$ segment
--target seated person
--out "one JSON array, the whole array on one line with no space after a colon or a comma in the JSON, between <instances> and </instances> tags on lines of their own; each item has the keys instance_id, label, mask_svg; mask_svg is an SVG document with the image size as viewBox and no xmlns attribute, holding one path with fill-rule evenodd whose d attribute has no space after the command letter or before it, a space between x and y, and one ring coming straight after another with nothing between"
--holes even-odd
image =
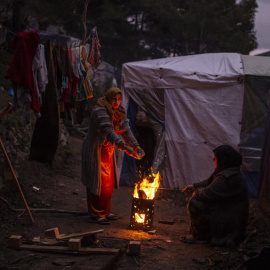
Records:
<instances>
[{"instance_id":1,"label":"seated person","mask_svg":"<svg viewBox=\"0 0 270 270\"><path fill-rule=\"evenodd\" d=\"M221 246L234 247L239 243L244 240L248 218L249 202L247 184L240 172L240 166L242 162L242 155L229 145L221 145L213 150L214 154L215 170L211 176L207 180L185 187L182 191L186 194L192 194L187 206L187 210L191 220L190 231L192 235L186 238L187 243L198 240L210 242L214 246Z\"/></svg>"}]
</instances>

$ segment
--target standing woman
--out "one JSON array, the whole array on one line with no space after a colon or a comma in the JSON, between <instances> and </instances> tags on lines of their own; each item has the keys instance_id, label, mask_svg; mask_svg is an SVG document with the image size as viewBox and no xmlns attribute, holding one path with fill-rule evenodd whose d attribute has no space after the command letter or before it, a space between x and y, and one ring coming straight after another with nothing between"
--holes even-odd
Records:
<instances>
[{"instance_id":1,"label":"standing woman","mask_svg":"<svg viewBox=\"0 0 270 270\"><path fill-rule=\"evenodd\" d=\"M141 159L145 154L137 142L130 129L128 120L124 109L121 105L122 99L122 94L119 88L114 87L107 90L104 97L98 99L97 104L93 109L90 118L88 132L83 142L82 157L82 175L81 179L87 190L87 195L88 211L92 222L103 224L109 224L111 219L117 219L117 216L111 213L111 198L113 193L114 187L119 188L119 180L117 172L115 152L114 154L115 147L136 159Z\"/></svg>"}]
</instances>

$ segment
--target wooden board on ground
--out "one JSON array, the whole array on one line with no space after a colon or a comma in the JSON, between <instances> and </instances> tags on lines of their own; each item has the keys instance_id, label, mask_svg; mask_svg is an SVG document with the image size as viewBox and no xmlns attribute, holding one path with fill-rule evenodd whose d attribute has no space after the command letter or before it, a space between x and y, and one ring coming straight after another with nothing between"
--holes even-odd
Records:
<instances>
[{"instance_id":1,"label":"wooden board on ground","mask_svg":"<svg viewBox=\"0 0 270 270\"><path fill-rule=\"evenodd\" d=\"M94 235L98 233L104 232L104 229L97 230L93 231L91 231L80 233L75 233L67 235L65 234L61 234L60 235L59 230L56 226L55 228L48 229L45 231L45 235L49 238L54 238L58 240L67 240L71 238L76 238L85 236Z\"/></svg>"},{"instance_id":2,"label":"wooden board on ground","mask_svg":"<svg viewBox=\"0 0 270 270\"><path fill-rule=\"evenodd\" d=\"M62 253L73 254L97 254L106 255L115 254L119 252L119 249L105 248L94 248L82 247L78 250L74 251L69 249L68 247L58 246L46 246L32 245L28 245L24 244L20 246L19 249L30 250L40 252Z\"/></svg>"},{"instance_id":3,"label":"wooden board on ground","mask_svg":"<svg viewBox=\"0 0 270 270\"><path fill-rule=\"evenodd\" d=\"M101 230L92 231L81 233L75 233L67 235L62 234L57 237L57 239L62 240L73 238L81 237L85 236L92 235L99 233L104 232L104 229L99 229Z\"/></svg>"}]
</instances>

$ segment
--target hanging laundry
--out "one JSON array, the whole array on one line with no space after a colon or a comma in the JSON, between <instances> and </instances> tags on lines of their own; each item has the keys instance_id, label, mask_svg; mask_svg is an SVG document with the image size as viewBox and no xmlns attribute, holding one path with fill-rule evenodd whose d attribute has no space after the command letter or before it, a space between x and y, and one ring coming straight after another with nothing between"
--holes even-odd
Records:
<instances>
[{"instance_id":1,"label":"hanging laundry","mask_svg":"<svg viewBox=\"0 0 270 270\"><path fill-rule=\"evenodd\" d=\"M71 64L69 58L67 45L65 44L60 44L56 43L53 49L54 56L56 60L55 66L56 70L57 81L58 95L59 96L61 96L61 89L64 88L63 81L63 76L67 77L71 77L71 71L72 69Z\"/></svg>"},{"instance_id":2,"label":"hanging laundry","mask_svg":"<svg viewBox=\"0 0 270 270\"><path fill-rule=\"evenodd\" d=\"M83 65L81 61L80 62L80 67L79 72L80 78L79 83L77 88L76 101L82 101L87 99L87 96L84 83L86 75L86 72Z\"/></svg>"},{"instance_id":3,"label":"hanging laundry","mask_svg":"<svg viewBox=\"0 0 270 270\"><path fill-rule=\"evenodd\" d=\"M71 61L72 69L74 73L74 75L78 78L80 77L79 73L80 63L80 54L79 47L75 48L72 48L71 51L71 57L72 55Z\"/></svg>"},{"instance_id":4,"label":"hanging laundry","mask_svg":"<svg viewBox=\"0 0 270 270\"><path fill-rule=\"evenodd\" d=\"M96 28L94 28L91 33L92 37L91 42L91 49L90 54L88 58L88 62L90 63L93 68L97 68L99 65L99 64L101 57L100 49L101 47L98 37Z\"/></svg>"},{"instance_id":5,"label":"hanging laundry","mask_svg":"<svg viewBox=\"0 0 270 270\"><path fill-rule=\"evenodd\" d=\"M37 114L40 110L37 90L33 75L32 66L33 60L35 56L40 39L39 34L35 31L29 31L27 32L23 32L19 33L14 37L12 41L11 46L15 48L15 54L8 68L7 72L5 76L6 78L11 80L19 86L28 89L31 96L31 107Z\"/></svg>"},{"instance_id":6,"label":"hanging laundry","mask_svg":"<svg viewBox=\"0 0 270 270\"><path fill-rule=\"evenodd\" d=\"M48 40L45 45L45 54L48 71L48 83L44 95L43 100L43 104L41 108L41 117L37 119L33 133L31 142L29 159L43 162L47 162L51 163L53 160L58 146L59 136L59 116L57 94L57 84L56 80L57 76L56 71L56 64L58 60L54 52L55 42Z\"/></svg>"},{"instance_id":7,"label":"hanging laundry","mask_svg":"<svg viewBox=\"0 0 270 270\"><path fill-rule=\"evenodd\" d=\"M92 98L93 96L93 88L91 82L90 65L87 61L87 48L86 50L85 46L80 46L80 50L81 60L82 63L86 74L85 75L84 82L83 82L87 97L87 99Z\"/></svg>"},{"instance_id":8,"label":"hanging laundry","mask_svg":"<svg viewBox=\"0 0 270 270\"><path fill-rule=\"evenodd\" d=\"M44 94L46 87L48 83L48 75L46 61L45 56L44 45L39 43L36 54L34 58L32 66L33 70L33 74L37 89L37 91L39 99L39 103L41 106L42 102L42 95Z\"/></svg>"},{"instance_id":9,"label":"hanging laundry","mask_svg":"<svg viewBox=\"0 0 270 270\"><path fill-rule=\"evenodd\" d=\"M60 45L57 43L55 43L53 49L53 53L55 61L54 63L56 79L56 83L58 91L57 93L59 97L59 93L58 93L62 87L62 63L60 53Z\"/></svg>"},{"instance_id":10,"label":"hanging laundry","mask_svg":"<svg viewBox=\"0 0 270 270\"><path fill-rule=\"evenodd\" d=\"M71 77L71 71L72 69L68 53L68 48L66 44L62 44L60 47L60 54L61 64L62 72L62 76L67 77Z\"/></svg>"},{"instance_id":11,"label":"hanging laundry","mask_svg":"<svg viewBox=\"0 0 270 270\"><path fill-rule=\"evenodd\" d=\"M71 68L71 75L68 79L68 86L66 82L65 80L64 84L65 86L67 85L67 87L63 87L62 90L60 100L60 112L65 112L63 111L67 108L75 107L75 102L77 93L77 89L79 84L80 79L79 74L79 67L80 59L79 52L80 51L75 48L71 48L73 49L68 49L68 55Z\"/></svg>"}]
</instances>

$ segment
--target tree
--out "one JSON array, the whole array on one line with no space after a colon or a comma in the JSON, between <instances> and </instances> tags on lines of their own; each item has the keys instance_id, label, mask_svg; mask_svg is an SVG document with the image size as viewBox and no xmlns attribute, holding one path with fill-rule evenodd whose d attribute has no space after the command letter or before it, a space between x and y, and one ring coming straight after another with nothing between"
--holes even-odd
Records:
<instances>
[{"instance_id":1,"label":"tree","mask_svg":"<svg viewBox=\"0 0 270 270\"><path fill-rule=\"evenodd\" d=\"M41 29L45 29L50 24L60 25L65 33L79 38L83 37L84 24L88 33L93 27L97 27L101 47L102 59L113 65L119 65L125 62L154 58L182 55L217 52L235 52L247 54L257 46L254 28L254 19L257 6L256 0L235 0L108 0L90 0L88 7L86 20L82 22L85 0L24 0L38 16Z\"/></svg>"},{"instance_id":2,"label":"tree","mask_svg":"<svg viewBox=\"0 0 270 270\"><path fill-rule=\"evenodd\" d=\"M189 0L190 5L185 11L182 18L185 29L181 30L183 34L181 36L186 49L186 54L193 53L216 52L237 52L245 54L254 49L257 45L254 30L254 18L257 5L255 0L244 0L237 4L232 0L223 1L211 0L207 1L201 0Z\"/></svg>"},{"instance_id":3,"label":"tree","mask_svg":"<svg viewBox=\"0 0 270 270\"><path fill-rule=\"evenodd\" d=\"M102 46L102 53L105 60L113 64L118 62L123 63L123 62L170 56L202 53L219 52L235 52L247 54L257 46L254 28L254 18L257 6L256 0L243 0L238 4L233 0L146 0L142 1L120 0L93 0L89 6L89 25L96 25L99 30L99 35Z\"/></svg>"}]
</instances>

